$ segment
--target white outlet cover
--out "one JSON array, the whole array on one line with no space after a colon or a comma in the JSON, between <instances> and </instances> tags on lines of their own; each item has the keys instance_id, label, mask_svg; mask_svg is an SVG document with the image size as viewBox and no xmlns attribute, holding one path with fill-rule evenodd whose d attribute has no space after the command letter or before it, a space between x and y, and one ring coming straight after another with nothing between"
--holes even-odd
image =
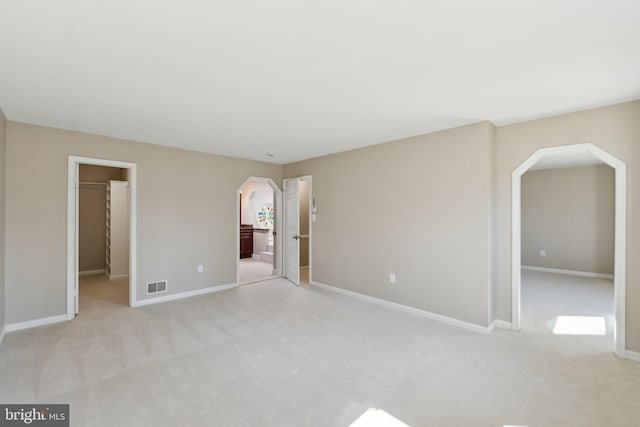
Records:
<instances>
[{"instance_id":1,"label":"white outlet cover","mask_svg":"<svg viewBox=\"0 0 640 427\"><path fill-rule=\"evenodd\" d=\"M396 283L396 275L394 273L390 273L389 276L389 282L392 283Z\"/></svg>"},{"instance_id":2,"label":"white outlet cover","mask_svg":"<svg viewBox=\"0 0 640 427\"><path fill-rule=\"evenodd\" d=\"M199 273L203 273L204 269L203 265L198 265L197 268L197 272Z\"/></svg>"},{"instance_id":3,"label":"white outlet cover","mask_svg":"<svg viewBox=\"0 0 640 427\"><path fill-rule=\"evenodd\" d=\"M546 250L542 249L540 251L540 256L544 256L542 257L546 256Z\"/></svg>"}]
</instances>

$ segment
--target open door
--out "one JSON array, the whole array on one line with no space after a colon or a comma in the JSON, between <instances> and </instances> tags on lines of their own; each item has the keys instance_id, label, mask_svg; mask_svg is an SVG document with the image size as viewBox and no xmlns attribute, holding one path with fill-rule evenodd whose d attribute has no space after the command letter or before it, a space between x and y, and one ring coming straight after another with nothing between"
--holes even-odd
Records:
<instances>
[{"instance_id":1,"label":"open door","mask_svg":"<svg viewBox=\"0 0 640 427\"><path fill-rule=\"evenodd\" d=\"M299 212L298 189L298 178L284 180L283 184L285 195L285 216L284 220L285 226L285 277L293 283L298 286L300 285L300 268L299 255L300 257L299 234Z\"/></svg>"}]
</instances>

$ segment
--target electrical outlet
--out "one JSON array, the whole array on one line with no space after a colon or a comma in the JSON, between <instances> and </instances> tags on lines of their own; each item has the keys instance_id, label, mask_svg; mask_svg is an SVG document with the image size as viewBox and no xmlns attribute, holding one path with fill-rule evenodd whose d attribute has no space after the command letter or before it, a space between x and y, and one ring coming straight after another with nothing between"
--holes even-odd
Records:
<instances>
[{"instance_id":1,"label":"electrical outlet","mask_svg":"<svg viewBox=\"0 0 640 427\"><path fill-rule=\"evenodd\" d=\"M197 272L199 273L203 273L204 271L204 266L202 265L198 265L197 268Z\"/></svg>"},{"instance_id":2,"label":"electrical outlet","mask_svg":"<svg viewBox=\"0 0 640 427\"><path fill-rule=\"evenodd\" d=\"M396 283L396 277L395 273L390 273L389 276L389 283L393 284Z\"/></svg>"},{"instance_id":3,"label":"electrical outlet","mask_svg":"<svg viewBox=\"0 0 640 427\"><path fill-rule=\"evenodd\" d=\"M546 255L546 250L542 249L540 251L540 255L541 257L545 257Z\"/></svg>"}]
</instances>

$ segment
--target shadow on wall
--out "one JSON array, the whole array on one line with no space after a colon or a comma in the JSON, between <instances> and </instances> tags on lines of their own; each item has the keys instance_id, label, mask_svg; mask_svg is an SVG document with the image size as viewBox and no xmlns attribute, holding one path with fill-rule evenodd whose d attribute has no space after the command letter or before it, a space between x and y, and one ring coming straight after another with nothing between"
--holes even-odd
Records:
<instances>
[{"instance_id":1,"label":"shadow on wall","mask_svg":"<svg viewBox=\"0 0 640 427\"><path fill-rule=\"evenodd\" d=\"M613 169L606 164L589 166L538 170L531 170L522 175L522 265L612 275L614 271L614 242L615 174Z\"/></svg>"}]
</instances>

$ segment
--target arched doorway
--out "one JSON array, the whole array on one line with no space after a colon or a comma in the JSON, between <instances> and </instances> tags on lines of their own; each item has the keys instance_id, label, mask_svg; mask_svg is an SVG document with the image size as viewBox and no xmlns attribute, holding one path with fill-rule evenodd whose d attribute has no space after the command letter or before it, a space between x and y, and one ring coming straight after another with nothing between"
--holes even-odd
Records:
<instances>
[{"instance_id":1,"label":"arched doorway","mask_svg":"<svg viewBox=\"0 0 640 427\"><path fill-rule=\"evenodd\" d=\"M272 179L268 178L251 176L239 187L236 193L237 198L236 202L237 210L236 219L238 217L236 234L237 238L236 261L236 283L243 284L254 282L269 278L282 276L282 268L281 217L280 212L282 204L282 192ZM250 258L254 256L258 262L265 265L270 264L269 273L253 279L248 279L241 277L241 256ZM243 189L254 187L258 189L268 189L272 196L268 203L259 203L260 207L267 204L270 210L257 215L256 209L242 209L249 207L252 202L252 196L260 192L251 190L251 194L243 193ZM253 247L254 233L256 238L260 242L264 241L265 247L254 254L256 248ZM241 255L247 250L241 243L247 239L251 239L251 248L248 255ZM243 224L243 210L248 218L244 222L249 224ZM271 227L266 222L272 217L273 223Z\"/></svg>"},{"instance_id":2,"label":"arched doorway","mask_svg":"<svg viewBox=\"0 0 640 427\"><path fill-rule=\"evenodd\" d=\"M626 357L625 330L625 320L626 255L626 164L612 155L590 143L578 144L543 148L538 150L513 171L512 176L512 329L518 331L521 327L521 216L521 183L522 175L543 159L550 156L563 157L567 159L588 155L593 156L614 169L615 175L615 189L614 262L614 296L615 304L614 351L618 357Z\"/></svg>"}]
</instances>

